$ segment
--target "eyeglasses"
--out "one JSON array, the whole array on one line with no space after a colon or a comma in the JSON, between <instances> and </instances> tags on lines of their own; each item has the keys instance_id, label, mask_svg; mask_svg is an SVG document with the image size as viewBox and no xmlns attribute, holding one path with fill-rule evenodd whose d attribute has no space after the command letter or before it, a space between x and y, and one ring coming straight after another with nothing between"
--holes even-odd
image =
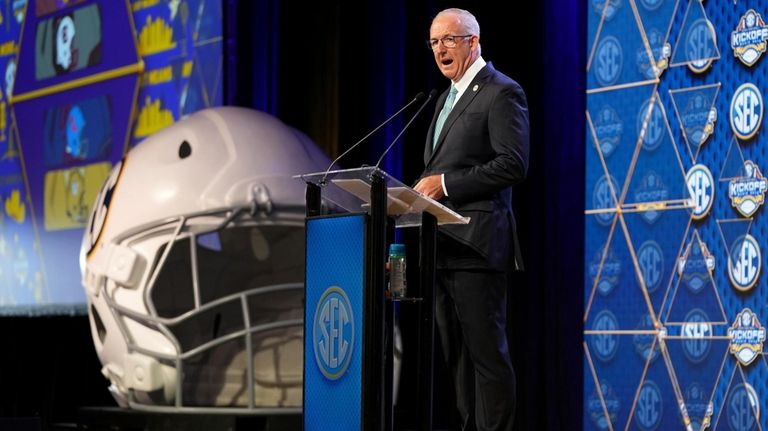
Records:
<instances>
[{"instance_id":1,"label":"eyeglasses","mask_svg":"<svg viewBox=\"0 0 768 431\"><path fill-rule=\"evenodd\" d=\"M440 39L430 39L426 41L429 49L433 50L433 51L437 49L439 42L441 42L445 48L455 48L457 45L457 40L466 38L474 36L472 35L447 35Z\"/></svg>"}]
</instances>

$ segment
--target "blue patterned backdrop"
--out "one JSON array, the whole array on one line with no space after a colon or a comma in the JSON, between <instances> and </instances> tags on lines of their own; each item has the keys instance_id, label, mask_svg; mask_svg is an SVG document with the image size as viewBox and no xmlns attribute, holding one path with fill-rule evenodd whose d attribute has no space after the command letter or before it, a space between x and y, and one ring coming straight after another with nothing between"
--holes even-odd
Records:
<instances>
[{"instance_id":1,"label":"blue patterned backdrop","mask_svg":"<svg viewBox=\"0 0 768 431\"><path fill-rule=\"evenodd\" d=\"M584 430L630 429L753 430L768 428L768 365L762 351L768 314L764 268L767 220L762 207L768 183L762 173L767 167L763 96L768 88L766 51L768 1L592 0L588 3L587 72L584 292Z\"/></svg>"}]
</instances>

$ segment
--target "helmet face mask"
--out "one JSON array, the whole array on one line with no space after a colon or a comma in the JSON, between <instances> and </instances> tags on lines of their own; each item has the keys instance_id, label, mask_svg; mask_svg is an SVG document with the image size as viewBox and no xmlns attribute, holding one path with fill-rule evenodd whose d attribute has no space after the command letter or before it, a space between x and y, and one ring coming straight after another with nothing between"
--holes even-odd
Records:
<instances>
[{"instance_id":1,"label":"helmet face mask","mask_svg":"<svg viewBox=\"0 0 768 431\"><path fill-rule=\"evenodd\" d=\"M202 111L155 134L134 148L108 178L90 217L82 249L83 284L86 289L94 343L112 392L120 405L141 408L152 406L227 408L252 410L263 408L297 408L301 406L303 342L304 219L303 184L290 176L324 169L329 160L304 137L268 115L239 108L216 108ZM190 151L169 152L175 141ZM207 160L205 156L218 152L217 157Z\"/></svg>"}]
</instances>

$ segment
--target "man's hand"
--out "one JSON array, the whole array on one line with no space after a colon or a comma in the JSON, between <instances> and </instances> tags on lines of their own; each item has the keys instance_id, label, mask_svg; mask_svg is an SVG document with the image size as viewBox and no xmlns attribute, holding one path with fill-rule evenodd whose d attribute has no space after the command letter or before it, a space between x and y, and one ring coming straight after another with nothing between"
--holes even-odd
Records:
<instances>
[{"instance_id":1,"label":"man's hand","mask_svg":"<svg viewBox=\"0 0 768 431\"><path fill-rule=\"evenodd\" d=\"M435 200L439 200L445 196L443 192L442 183L441 179L442 175L438 174L439 175L433 175L423 178L415 185L414 189L419 192Z\"/></svg>"}]
</instances>

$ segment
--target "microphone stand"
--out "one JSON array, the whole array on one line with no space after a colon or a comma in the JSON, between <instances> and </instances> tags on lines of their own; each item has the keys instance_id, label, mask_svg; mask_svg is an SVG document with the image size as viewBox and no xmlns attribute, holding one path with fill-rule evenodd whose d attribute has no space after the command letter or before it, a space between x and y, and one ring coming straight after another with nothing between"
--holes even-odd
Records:
<instances>
[{"instance_id":1,"label":"microphone stand","mask_svg":"<svg viewBox=\"0 0 768 431\"><path fill-rule=\"evenodd\" d=\"M435 95L437 91L433 89L429 94L426 101L423 103L400 132L394 139L391 144L387 147L378 160L375 166L377 170L386 155L391 149L394 145L416 118L419 114L426 106Z\"/></svg>"},{"instance_id":2,"label":"microphone stand","mask_svg":"<svg viewBox=\"0 0 768 431\"><path fill-rule=\"evenodd\" d=\"M420 92L407 104L388 118L378 126L354 144L331 162L326 171L319 184L324 187L328 174L335 163L364 141L370 136L382 127L387 124L394 118L414 103L422 100L425 96L423 92Z\"/></svg>"}]
</instances>

